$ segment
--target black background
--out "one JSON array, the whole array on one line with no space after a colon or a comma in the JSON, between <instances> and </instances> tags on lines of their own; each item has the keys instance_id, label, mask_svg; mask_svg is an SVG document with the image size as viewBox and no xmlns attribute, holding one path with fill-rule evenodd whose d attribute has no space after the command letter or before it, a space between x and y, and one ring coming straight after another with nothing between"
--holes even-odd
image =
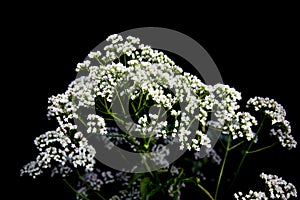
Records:
<instances>
[{"instance_id":1,"label":"black background","mask_svg":"<svg viewBox=\"0 0 300 200\"><path fill-rule=\"evenodd\" d=\"M74 199L74 194L61 182L51 179L43 178L35 180L24 177L19 178L19 171L22 166L35 158L36 152L33 142L34 138L46 131L54 128L53 124L46 119L48 97L64 92L71 81L75 78L76 74L74 70L78 62L82 62L91 49L104 40L107 36L133 28L149 26L164 27L179 31L191 37L204 47L215 62L220 71L225 83L235 88L242 93L244 99L254 96L267 96L275 99L285 107L287 112L287 118L291 123L294 136L300 142L299 108L298 103L299 82L298 74L299 60L298 21L291 7L283 8L286 12L282 13L279 5L277 10L268 9L244 11L240 11L228 17L228 13L217 15L215 11L200 17L198 11L193 11L194 16L188 16L178 11L171 14L162 14L164 10L149 13L145 11L135 12L131 15L124 11L115 12L114 7L104 7L92 9L93 5L88 5L87 13L80 10L73 10L67 7L61 8L45 6L40 5L40 9L25 9L19 8L10 14L18 16L5 21L3 41L4 57L2 80L3 92L3 110L7 110L3 124L3 134L9 137L2 140L3 167L9 167L1 172L5 175L5 191L13 199ZM249 159L246 163L246 168L243 177L252 181L258 179L258 169L263 169L264 172L277 174L294 183L300 191L299 160L299 146L296 150L288 151L281 148L273 149ZM147 20L143 16L150 16ZM158 13L163 15L157 17ZM218 16L213 20L213 16Z\"/></svg>"}]
</instances>

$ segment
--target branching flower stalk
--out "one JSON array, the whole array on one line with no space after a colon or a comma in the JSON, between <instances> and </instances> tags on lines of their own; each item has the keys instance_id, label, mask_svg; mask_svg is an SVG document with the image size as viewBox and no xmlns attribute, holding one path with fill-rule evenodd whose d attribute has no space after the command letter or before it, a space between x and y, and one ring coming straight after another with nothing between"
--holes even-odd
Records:
<instances>
[{"instance_id":1,"label":"branching flower stalk","mask_svg":"<svg viewBox=\"0 0 300 200\"><path fill-rule=\"evenodd\" d=\"M256 153L272 147L277 144L289 149L295 148L297 143L291 134L291 128L289 122L285 119L286 113L282 106L274 100L268 98L256 97L249 99L245 111L240 107L241 93L225 84L206 85L197 77L185 71L163 52L156 50L145 44L140 44L140 39L130 36L126 38L115 34L107 38L107 44L102 51L90 52L87 60L77 65L78 78L72 81L65 92L49 98L48 119L54 119L58 122L58 126L55 130L46 132L35 139L34 143L38 151L37 158L21 168L21 175L28 175L35 178L43 174L49 173L53 176L61 176L64 181L76 194L77 199L91 200L95 198L104 200L135 199L155 199L159 196L169 197L175 200L180 199L188 189L190 184L194 184L202 191L201 198L205 197L214 200L221 198L220 193L230 152L233 150L242 152L242 157L234 177L233 185L241 169L247 155ZM91 139L104 140L102 144L106 150L110 151L115 147L121 147L118 151L122 160L127 163L133 162L121 149L138 154L139 162L127 169L117 170L106 166L99 161L96 156L96 146L91 145ZM283 197L288 198L297 196L296 188L274 175L268 175L261 175L271 189L268 193L251 191L246 195L240 192L233 194L236 199L254 198L263 200L269 193L273 197ZM270 145L261 136L266 119L271 120L269 137L278 140ZM216 165L221 167L219 173L215 174L206 169L205 165ZM184 158L169 162L175 151L182 152ZM258 120L254 117L256 112L260 112L264 115L256 132L254 128L258 126ZM214 144L214 132L220 133L219 142ZM68 177L78 177L78 183L70 183ZM106 185L112 188L118 188L118 191L106 191ZM217 185L214 189L215 193L211 193L211 185ZM255 149L254 146L259 143L264 145ZM224 153L217 147L223 147ZM217 182L211 181L217 176ZM144 173L139 172L145 167ZM274 187L278 193L274 193Z\"/></svg>"}]
</instances>

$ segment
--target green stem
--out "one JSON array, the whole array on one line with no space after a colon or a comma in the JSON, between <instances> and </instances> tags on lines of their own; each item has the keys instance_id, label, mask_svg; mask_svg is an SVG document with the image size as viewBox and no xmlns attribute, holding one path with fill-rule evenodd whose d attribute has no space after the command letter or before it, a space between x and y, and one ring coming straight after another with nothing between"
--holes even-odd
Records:
<instances>
[{"instance_id":1,"label":"green stem","mask_svg":"<svg viewBox=\"0 0 300 200\"><path fill-rule=\"evenodd\" d=\"M87 126L87 125L85 121L84 121L80 115L78 115L78 119L86 128Z\"/></svg>"},{"instance_id":2,"label":"green stem","mask_svg":"<svg viewBox=\"0 0 300 200\"><path fill-rule=\"evenodd\" d=\"M244 143L246 141L241 141L243 142L240 142L237 144L229 148L231 149L228 150L232 150L237 147Z\"/></svg>"},{"instance_id":3,"label":"green stem","mask_svg":"<svg viewBox=\"0 0 300 200\"><path fill-rule=\"evenodd\" d=\"M90 200L90 199L79 192L65 179L62 180L73 190L71 191L73 191L82 198L86 200Z\"/></svg>"},{"instance_id":4,"label":"green stem","mask_svg":"<svg viewBox=\"0 0 300 200\"><path fill-rule=\"evenodd\" d=\"M154 128L153 126L153 131L155 131L156 127L157 127L159 118L161 112L161 108L163 107L160 107L157 115L158 115L157 119L156 120ZM145 142L146 144L147 150L149 146L152 138L154 134L153 132L149 137L149 138L147 142Z\"/></svg>"},{"instance_id":5,"label":"green stem","mask_svg":"<svg viewBox=\"0 0 300 200\"><path fill-rule=\"evenodd\" d=\"M198 183L199 184L195 184L208 196L211 200L215 200L213 196L210 194L208 190L203 187L203 186Z\"/></svg>"},{"instance_id":6,"label":"green stem","mask_svg":"<svg viewBox=\"0 0 300 200\"><path fill-rule=\"evenodd\" d=\"M95 58L96 60L100 65L104 66L104 63L101 62L98 57Z\"/></svg>"},{"instance_id":7,"label":"green stem","mask_svg":"<svg viewBox=\"0 0 300 200\"><path fill-rule=\"evenodd\" d=\"M151 175L153 178L154 176L150 167L147 162L147 161L143 155L141 154L139 154L143 161L143 163L148 171Z\"/></svg>"},{"instance_id":8,"label":"green stem","mask_svg":"<svg viewBox=\"0 0 300 200\"><path fill-rule=\"evenodd\" d=\"M124 116L125 118L126 114L125 109L123 105L122 101L120 97L117 89L115 87L116 94L121 106Z\"/></svg>"},{"instance_id":9,"label":"green stem","mask_svg":"<svg viewBox=\"0 0 300 200\"><path fill-rule=\"evenodd\" d=\"M126 57L125 53L123 57L124 59L124 65L125 67L127 63L126 62Z\"/></svg>"},{"instance_id":10,"label":"green stem","mask_svg":"<svg viewBox=\"0 0 300 200\"><path fill-rule=\"evenodd\" d=\"M276 145L277 143L278 142L274 142L274 143L268 146L263 147L255 150L249 151L247 152L248 154L255 153L259 152L272 147Z\"/></svg>"},{"instance_id":11,"label":"green stem","mask_svg":"<svg viewBox=\"0 0 300 200\"><path fill-rule=\"evenodd\" d=\"M259 133L260 133L264 123L266 117L265 113L258 129L255 137L251 142L247 149L244 153L242 158L238 166L238 167L237 171L236 171L232 182L230 186L231 187L233 187L235 182L236 182L237 177L240 172L242 166L244 162L246 157L250 151L250 150L254 143Z\"/></svg>"},{"instance_id":12,"label":"green stem","mask_svg":"<svg viewBox=\"0 0 300 200\"><path fill-rule=\"evenodd\" d=\"M216 190L215 195L215 200L217 200L217 197L219 189L220 184L224 170L226 161L227 159L230 148L230 141L231 139L230 134L228 138L227 145L225 155L223 160L222 165L218 179Z\"/></svg>"}]
</instances>

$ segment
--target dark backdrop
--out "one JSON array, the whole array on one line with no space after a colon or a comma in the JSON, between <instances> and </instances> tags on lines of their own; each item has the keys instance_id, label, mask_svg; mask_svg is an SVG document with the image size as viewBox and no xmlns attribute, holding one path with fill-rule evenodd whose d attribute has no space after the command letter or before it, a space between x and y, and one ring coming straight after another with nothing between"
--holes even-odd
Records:
<instances>
[{"instance_id":1,"label":"dark backdrop","mask_svg":"<svg viewBox=\"0 0 300 200\"><path fill-rule=\"evenodd\" d=\"M8 55L5 59L8 63L3 67L9 71L3 74L3 78L9 78L2 84L5 92L2 98L11 102L3 107L9 111L6 115L8 119L4 126L9 127L2 132L10 137L2 142L5 147L2 154L9 165L8 173L3 171L7 178L6 182L7 189L5 189L13 199L74 199L74 194L62 183L52 179L43 179L33 180L25 177L19 178L19 169L26 163L35 158L36 152L33 142L34 138L48 130L53 129L53 124L46 119L47 98L65 91L69 83L75 78L76 74L74 70L78 62L82 62L91 49L101 42L109 35L133 28L147 26L155 26L173 29L181 32L191 37L197 41L205 48L217 65L225 83L241 91L245 99L252 96L267 96L275 99L287 109L287 119L291 121L293 133L299 143L300 120L298 102L299 80L297 70L299 66L298 33L296 29L296 21L292 13L284 16L275 12L257 18L244 16L242 12L238 15L227 19L220 17L216 20L210 21L194 16L180 20L166 16L166 20L157 19L145 20L139 15L131 19L121 15L115 20L101 14L101 8L98 15L90 16L86 14L83 21L80 11L64 15L64 10L60 10L59 15L56 10L45 11L41 10L37 11L33 10L29 12L24 11L18 18L8 23L9 35L4 39L10 44L5 49ZM289 152L277 148L262 154L254 159L248 159L247 168L255 170L263 165L266 173L273 172L294 183L300 189L299 178L299 148ZM249 177L244 172L244 178Z\"/></svg>"}]
</instances>

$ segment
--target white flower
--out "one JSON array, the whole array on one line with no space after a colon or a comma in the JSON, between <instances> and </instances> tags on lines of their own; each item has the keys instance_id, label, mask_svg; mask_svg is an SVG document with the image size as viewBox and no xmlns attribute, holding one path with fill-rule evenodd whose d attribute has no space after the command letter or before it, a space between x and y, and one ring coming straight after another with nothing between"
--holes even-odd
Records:
<instances>
[{"instance_id":1,"label":"white flower","mask_svg":"<svg viewBox=\"0 0 300 200\"><path fill-rule=\"evenodd\" d=\"M257 125L257 123L256 119L247 112L239 112L235 113L231 113L229 118L228 116L224 121L224 124L222 133L227 134L231 134L233 139L242 138L244 137L249 141L253 139L254 139L255 135L251 127Z\"/></svg>"},{"instance_id":2,"label":"white flower","mask_svg":"<svg viewBox=\"0 0 300 200\"><path fill-rule=\"evenodd\" d=\"M272 124L279 123L284 121L286 116L286 112L282 105L281 105L273 99L271 99L267 97L266 98L260 97L253 97L255 98L250 98L247 103L247 107L254 107L254 108L256 111L261 110L267 114L272 120Z\"/></svg>"},{"instance_id":3,"label":"white flower","mask_svg":"<svg viewBox=\"0 0 300 200\"><path fill-rule=\"evenodd\" d=\"M293 197L297 197L297 191L295 187L292 183L289 183L276 175L261 173L260 176L265 182L266 186L267 185L271 200L272 199L288 199L293 196Z\"/></svg>"},{"instance_id":4,"label":"white flower","mask_svg":"<svg viewBox=\"0 0 300 200\"><path fill-rule=\"evenodd\" d=\"M269 98L255 97L254 98L250 98L247 103L247 107L253 107L256 111L260 110L266 114L272 120L272 124L274 128L271 129L270 135L275 136L277 137L282 146L287 148L289 149L296 148L297 143L294 138L291 134L291 127L289 121L285 120L286 114L286 112L284 108L278 103L274 100Z\"/></svg>"},{"instance_id":5,"label":"white flower","mask_svg":"<svg viewBox=\"0 0 300 200\"><path fill-rule=\"evenodd\" d=\"M99 51L95 52L90 52L88 55L89 58L99 58L101 56L101 52Z\"/></svg>"},{"instance_id":6,"label":"white flower","mask_svg":"<svg viewBox=\"0 0 300 200\"><path fill-rule=\"evenodd\" d=\"M138 123L144 126L146 126L147 120L147 115L143 115L143 116L139 118Z\"/></svg>"},{"instance_id":7,"label":"white flower","mask_svg":"<svg viewBox=\"0 0 300 200\"><path fill-rule=\"evenodd\" d=\"M103 134L107 134L107 130L105 125L105 121L101 116L94 114L89 114L87 118L88 122L87 123L87 133L105 135Z\"/></svg>"},{"instance_id":8,"label":"white flower","mask_svg":"<svg viewBox=\"0 0 300 200\"><path fill-rule=\"evenodd\" d=\"M78 72L84 70L88 70L86 69L90 66L91 62L88 60L86 60L82 63L78 63L76 68L76 72Z\"/></svg>"},{"instance_id":9,"label":"white flower","mask_svg":"<svg viewBox=\"0 0 300 200\"><path fill-rule=\"evenodd\" d=\"M249 193L244 195L242 192L239 192L234 194L234 198L237 200L268 200L268 198L264 192L258 191L260 192L250 190Z\"/></svg>"},{"instance_id":10,"label":"white flower","mask_svg":"<svg viewBox=\"0 0 300 200\"><path fill-rule=\"evenodd\" d=\"M36 146L39 151L39 153L35 161L33 161L26 165L21 170L21 175L26 174L34 178L38 175L43 174L44 170L52 167L57 170L51 173L55 173L53 174L60 172L62 176L65 176L72 171L72 167L76 168L79 166L83 167L87 171L92 171L95 160L94 161L95 152L94 148L87 143L87 139L83 137L82 133L78 132L75 133L72 139L67 136L59 128L55 131L49 131L43 134L36 138L34 142ZM54 161L54 163L51 162Z\"/></svg>"},{"instance_id":11,"label":"white flower","mask_svg":"<svg viewBox=\"0 0 300 200\"><path fill-rule=\"evenodd\" d=\"M105 40L111 42L113 44L123 41L123 40L122 36L117 34L114 34L110 36Z\"/></svg>"},{"instance_id":12,"label":"white flower","mask_svg":"<svg viewBox=\"0 0 300 200\"><path fill-rule=\"evenodd\" d=\"M238 200L257 200L278 199L282 199L286 200L292 197L297 197L297 192L295 186L292 184L287 182L281 178L276 175L261 173L260 176L265 182L268 191L264 192L258 191L260 192L250 190L248 194L244 194L240 192L234 194L234 198Z\"/></svg>"}]
</instances>

